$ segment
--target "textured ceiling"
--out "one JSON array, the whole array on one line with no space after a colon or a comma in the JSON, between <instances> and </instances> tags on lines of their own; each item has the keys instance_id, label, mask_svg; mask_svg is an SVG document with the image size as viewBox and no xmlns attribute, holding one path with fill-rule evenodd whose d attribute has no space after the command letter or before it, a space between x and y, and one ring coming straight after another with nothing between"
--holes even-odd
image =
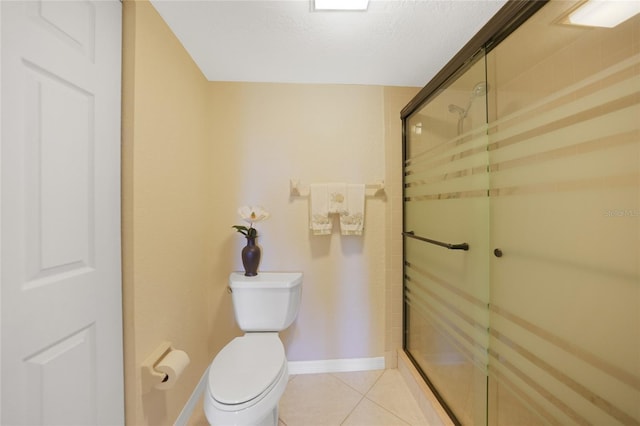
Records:
<instances>
[{"instance_id":1,"label":"textured ceiling","mask_svg":"<svg viewBox=\"0 0 640 426\"><path fill-rule=\"evenodd\" d=\"M251 1L241 0L150 0L209 80L224 81L355 84L399 86L424 86L451 58L504 4L506 0L371 0L367 12L314 12L307 0L290 0L286 1L266 0Z\"/></svg>"}]
</instances>

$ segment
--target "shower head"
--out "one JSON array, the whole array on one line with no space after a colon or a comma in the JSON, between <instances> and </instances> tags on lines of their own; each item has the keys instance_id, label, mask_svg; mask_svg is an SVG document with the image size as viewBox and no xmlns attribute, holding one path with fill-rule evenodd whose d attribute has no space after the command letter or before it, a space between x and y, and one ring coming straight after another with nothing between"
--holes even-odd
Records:
<instances>
[{"instance_id":1,"label":"shower head","mask_svg":"<svg viewBox=\"0 0 640 426\"><path fill-rule=\"evenodd\" d=\"M461 120L466 118L469 111L473 103L476 98L485 96L489 88L486 81L480 81L473 87L466 109L459 106L451 103L448 107L449 112L458 114Z\"/></svg>"},{"instance_id":2,"label":"shower head","mask_svg":"<svg viewBox=\"0 0 640 426\"><path fill-rule=\"evenodd\" d=\"M488 90L488 84L484 81L477 83L473 88L471 93L471 97L472 99L478 97L485 96Z\"/></svg>"},{"instance_id":3,"label":"shower head","mask_svg":"<svg viewBox=\"0 0 640 426\"><path fill-rule=\"evenodd\" d=\"M476 83L471 92L468 103L466 108L463 108L457 105L453 104L448 104L448 111L452 113L457 113L459 117L458 122L458 134L461 134L463 129L464 124L464 120L466 119L468 114L475 99L481 97L486 96L488 89L488 85L485 80L480 82Z\"/></svg>"}]
</instances>

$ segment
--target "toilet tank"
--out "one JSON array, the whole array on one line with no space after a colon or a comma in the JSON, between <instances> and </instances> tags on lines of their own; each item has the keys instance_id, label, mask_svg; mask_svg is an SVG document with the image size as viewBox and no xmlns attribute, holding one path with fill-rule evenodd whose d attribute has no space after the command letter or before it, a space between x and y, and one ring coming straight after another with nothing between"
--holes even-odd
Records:
<instances>
[{"instance_id":1,"label":"toilet tank","mask_svg":"<svg viewBox=\"0 0 640 426\"><path fill-rule=\"evenodd\" d=\"M297 316L300 304L303 272L260 272L257 276L247 277L241 272L233 272L229 278L229 284L232 291L232 299L236 321L239 327L245 332L264 331L280 331L288 328Z\"/></svg>"}]
</instances>

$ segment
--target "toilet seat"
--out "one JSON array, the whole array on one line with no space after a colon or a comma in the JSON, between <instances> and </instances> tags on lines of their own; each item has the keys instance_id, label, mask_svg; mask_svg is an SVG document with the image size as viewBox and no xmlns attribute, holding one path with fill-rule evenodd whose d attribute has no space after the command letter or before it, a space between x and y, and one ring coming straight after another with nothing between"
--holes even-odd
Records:
<instances>
[{"instance_id":1,"label":"toilet seat","mask_svg":"<svg viewBox=\"0 0 640 426\"><path fill-rule=\"evenodd\" d=\"M241 337L235 338L221 350L210 366L208 376L208 388L210 396L217 408L226 411L235 411L242 410L255 404L263 398L278 383L282 375L287 373L285 351L277 333L248 333Z\"/></svg>"}]
</instances>

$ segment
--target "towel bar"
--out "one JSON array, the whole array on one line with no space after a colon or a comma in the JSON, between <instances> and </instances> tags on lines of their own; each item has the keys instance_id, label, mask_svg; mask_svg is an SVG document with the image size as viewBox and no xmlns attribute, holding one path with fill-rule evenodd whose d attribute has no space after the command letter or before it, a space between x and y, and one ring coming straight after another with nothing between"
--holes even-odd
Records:
<instances>
[{"instance_id":1,"label":"towel bar","mask_svg":"<svg viewBox=\"0 0 640 426\"><path fill-rule=\"evenodd\" d=\"M469 246L467 243L455 244L446 243L418 236L415 235L414 231L409 231L401 233L405 236L422 241L432 244L447 248L451 250L462 250L467 251L469 250Z\"/></svg>"},{"instance_id":2,"label":"towel bar","mask_svg":"<svg viewBox=\"0 0 640 426\"><path fill-rule=\"evenodd\" d=\"M309 197L309 184L301 184L300 180L292 179L289 180L290 192L290 197ZM365 196L370 197L376 197L384 195L384 181L381 181L377 183L370 183L365 185Z\"/></svg>"}]
</instances>

